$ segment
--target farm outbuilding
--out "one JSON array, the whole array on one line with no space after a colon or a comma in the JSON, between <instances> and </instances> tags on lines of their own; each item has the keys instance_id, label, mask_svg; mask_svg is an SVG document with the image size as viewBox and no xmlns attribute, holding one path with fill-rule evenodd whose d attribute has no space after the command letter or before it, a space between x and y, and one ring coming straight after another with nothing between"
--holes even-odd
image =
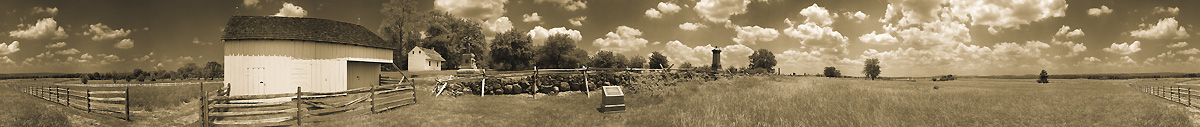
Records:
<instances>
[{"instance_id":1,"label":"farm outbuilding","mask_svg":"<svg viewBox=\"0 0 1200 127\"><path fill-rule=\"evenodd\" d=\"M380 66L392 64L393 48L372 32L359 25L325 19L290 17L256 16L234 16L229 21L222 38L224 42L225 82L230 84L231 95L251 95L285 93L294 93L298 87L307 92L331 92L378 85Z\"/></svg>"},{"instance_id":2,"label":"farm outbuilding","mask_svg":"<svg viewBox=\"0 0 1200 127\"><path fill-rule=\"evenodd\" d=\"M408 53L408 71L419 71L440 70L445 60L439 53L434 50L425 48L418 47L414 47Z\"/></svg>"}]
</instances>

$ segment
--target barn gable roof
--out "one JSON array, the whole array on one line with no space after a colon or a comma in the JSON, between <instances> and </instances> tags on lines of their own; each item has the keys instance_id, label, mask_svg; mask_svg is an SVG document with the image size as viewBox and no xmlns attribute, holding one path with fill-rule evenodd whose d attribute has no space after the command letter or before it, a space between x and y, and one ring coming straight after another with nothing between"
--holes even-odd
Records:
<instances>
[{"instance_id":1,"label":"barn gable roof","mask_svg":"<svg viewBox=\"0 0 1200 127\"><path fill-rule=\"evenodd\" d=\"M247 40L266 39L289 40L298 40L322 42L345 44L395 50L395 48L369 30L359 25L331 20L314 18L290 17L260 16L234 16L229 21L224 31L223 40Z\"/></svg>"},{"instance_id":2,"label":"barn gable roof","mask_svg":"<svg viewBox=\"0 0 1200 127\"><path fill-rule=\"evenodd\" d=\"M427 60L445 61L445 59L436 51L435 50L418 47L414 47L410 52L415 51L422 51L421 53L426 55L427 56L428 56Z\"/></svg>"}]
</instances>

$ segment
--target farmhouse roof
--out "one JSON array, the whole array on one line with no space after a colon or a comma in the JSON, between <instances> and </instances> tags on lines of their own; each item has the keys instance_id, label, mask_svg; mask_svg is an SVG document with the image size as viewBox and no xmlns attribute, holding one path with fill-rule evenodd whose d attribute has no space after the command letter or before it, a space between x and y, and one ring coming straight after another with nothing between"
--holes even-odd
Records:
<instances>
[{"instance_id":1,"label":"farmhouse roof","mask_svg":"<svg viewBox=\"0 0 1200 127\"><path fill-rule=\"evenodd\" d=\"M427 56L428 56L427 59L428 60L445 61L441 55L437 52L435 50L418 47L414 47L413 50L414 51L420 51Z\"/></svg>"},{"instance_id":2,"label":"farmhouse roof","mask_svg":"<svg viewBox=\"0 0 1200 127\"><path fill-rule=\"evenodd\" d=\"M326 19L294 17L256 16L234 16L229 21L226 28L224 29L225 33L222 38L224 40L255 40L259 39L292 40L297 40L323 42L345 44L395 50L396 49L366 28L359 25Z\"/></svg>"}]
</instances>

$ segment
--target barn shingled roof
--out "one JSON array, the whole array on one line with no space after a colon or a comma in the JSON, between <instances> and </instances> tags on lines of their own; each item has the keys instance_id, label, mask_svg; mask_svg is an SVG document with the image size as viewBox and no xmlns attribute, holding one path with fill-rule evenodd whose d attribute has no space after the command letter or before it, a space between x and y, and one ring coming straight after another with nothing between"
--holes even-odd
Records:
<instances>
[{"instance_id":1,"label":"barn shingled roof","mask_svg":"<svg viewBox=\"0 0 1200 127\"><path fill-rule=\"evenodd\" d=\"M245 40L266 39L289 40L298 40L322 42L345 44L395 50L395 48L381 39L381 38L364 27L354 24L325 19L293 17L257 16L234 16L229 21L224 31L223 40Z\"/></svg>"}]
</instances>

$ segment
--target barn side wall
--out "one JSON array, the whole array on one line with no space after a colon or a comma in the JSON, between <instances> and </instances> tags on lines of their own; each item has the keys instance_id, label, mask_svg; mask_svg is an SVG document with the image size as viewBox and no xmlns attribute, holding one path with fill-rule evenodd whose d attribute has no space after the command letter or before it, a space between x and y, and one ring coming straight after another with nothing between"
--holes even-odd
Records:
<instances>
[{"instance_id":1,"label":"barn side wall","mask_svg":"<svg viewBox=\"0 0 1200 127\"><path fill-rule=\"evenodd\" d=\"M225 45L225 82L231 85L231 95L248 95L286 93L296 92L296 87L302 87L303 91L323 92L342 91L348 89L348 64L347 59L374 59L391 61L391 50L340 44L305 41L275 40L226 40ZM378 74L379 63L374 63L374 73Z\"/></svg>"}]
</instances>

